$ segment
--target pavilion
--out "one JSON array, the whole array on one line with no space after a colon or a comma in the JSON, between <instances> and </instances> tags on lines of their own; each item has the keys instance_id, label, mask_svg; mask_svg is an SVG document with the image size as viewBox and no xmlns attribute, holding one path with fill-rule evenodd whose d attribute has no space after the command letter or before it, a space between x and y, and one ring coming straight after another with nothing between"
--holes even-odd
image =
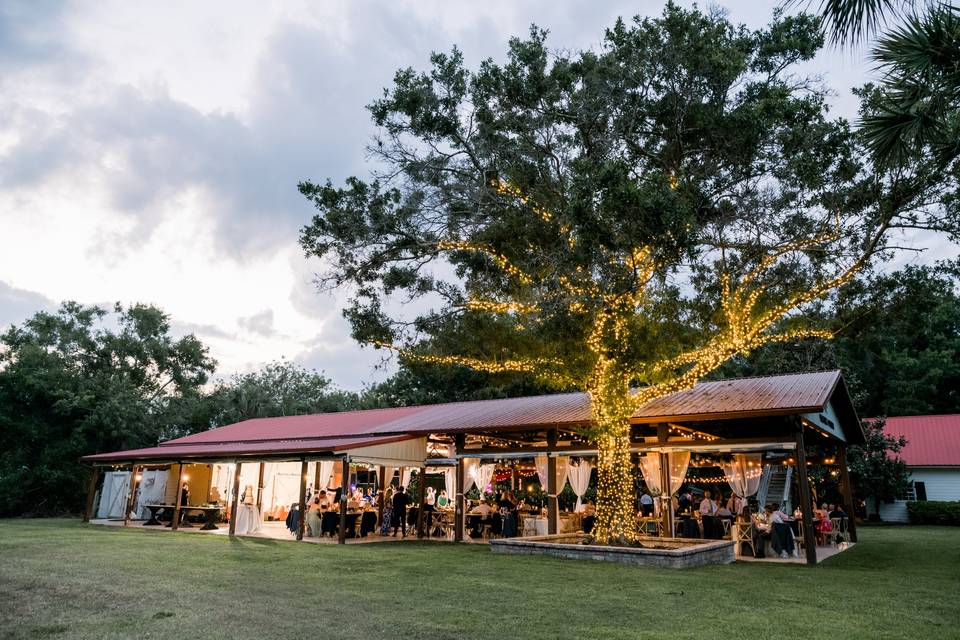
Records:
<instances>
[{"instance_id":1,"label":"pavilion","mask_svg":"<svg viewBox=\"0 0 960 640\"><path fill-rule=\"evenodd\" d=\"M265 493L264 466L270 463L299 463L299 508L302 515L311 467L316 487L326 486L331 474L338 486L349 487L352 464L378 469L380 488L389 483L396 469L443 467L456 488L454 541L464 541L465 492L471 485L466 472L486 462L537 457L545 463L548 533L559 532L557 465L573 458L596 456L596 451L580 433L590 422L589 398L583 393L561 394L249 420L164 442L155 447L90 455L82 459L92 465L85 518L89 522L103 469L131 468L123 517L126 525L137 490L136 483L146 469L167 469L180 488L188 465L233 465L232 489L228 491L231 535L235 527L243 468L257 473L256 502L259 511ZM656 400L638 410L631 419L631 451L648 484L678 490L688 467L684 463L678 477L674 456L707 455L764 457L790 467L797 479L801 504L811 505L810 463L836 465L846 513L855 513L846 460L846 446L863 443L863 433L840 370L819 372L702 382L689 389ZM815 538L811 509L804 508L802 525L805 540ZM341 492L339 542L345 543L347 496ZM673 509L662 509L666 531L674 531ZM817 562L816 544L805 544L806 561ZM180 501L174 499L173 529L179 522ZM856 542L856 532L851 519L850 539ZM419 501L422 505L424 482L420 482ZM296 539L304 537L302 521Z\"/></svg>"}]
</instances>

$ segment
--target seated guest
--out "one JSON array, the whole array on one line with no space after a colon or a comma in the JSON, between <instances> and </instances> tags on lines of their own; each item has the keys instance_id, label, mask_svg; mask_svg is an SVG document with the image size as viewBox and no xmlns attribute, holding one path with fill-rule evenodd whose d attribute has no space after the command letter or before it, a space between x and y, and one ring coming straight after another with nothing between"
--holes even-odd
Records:
<instances>
[{"instance_id":1,"label":"seated guest","mask_svg":"<svg viewBox=\"0 0 960 640\"><path fill-rule=\"evenodd\" d=\"M446 508L450 504L450 500L447 493L446 489L442 489L437 500L437 507L441 509Z\"/></svg>"},{"instance_id":2,"label":"seated guest","mask_svg":"<svg viewBox=\"0 0 960 640\"><path fill-rule=\"evenodd\" d=\"M648 517L653 514L654 506L654 500L648 491L644 490L640 498L640 502L641 512L644 517Z\"/></svg>"},{"instance_id":3,"label":"seated guest","mask_svg":"<svg viewBox=\"0 0 960 640\"><path fill-rule=\"evenodd\" d=\"M583 532L588 534L591 533L596 519L596 508L593 500L588 500L582 507L582 512L581 524Z\"/></svg>"},{"instance_id":4,"label":"seated guest","mask_svg":"<svg viewBox=\"0 0 960 640\"><path fill-rule=\"evenodd\" d=\"M818 521L815 528L817 541L818 544L824 544L829 540L833 527L832 522L830 519L830 512L826 503L823 503L817 513Z\"/></svg>"},{"instance_id":5,"label":"seated guest","mask_svg":"<svg viewBox=\"0 0 960 640\"><path fill-rule=\"evenodd\" d=\"M794 548L793 533L788 523L789 517L780 510L778 503L772 503L767 510L767 521L769 528L771 543L775 552L782 558L786 558L793 554Z\"/></svg>"},{"instance_id":6,"label":"seated guest","mask_svg":"<svg viewBox=\"0 0 960 640\"><path fill-rule=\"evenodd\" d=\"M842 505L836 504L830 514L830 518L845 518L849 517L843 509Z\"/></svg>"},{"instance_id":7,"label":"seated guest","mask_svg":"<svg viewBox=\"0 0 960 640\"><path fill-rule=\"evenodd\" d=\"M481 501L471 510L471 513L480 515L487 518L491 513L491 506L485 502Z\"/></svg>"},{"instance_id":8,"label":"seated guest","mask_svg":"<svg viewBox=\"0 0 960 640\"><path fill-rule=\"evenodd\" d=\"M732 514L736 515L740 513L744 507L744 502L742 498L735 493L731 493L731 495L727 502L726 507Z\"/></svg>"}]
</instances>

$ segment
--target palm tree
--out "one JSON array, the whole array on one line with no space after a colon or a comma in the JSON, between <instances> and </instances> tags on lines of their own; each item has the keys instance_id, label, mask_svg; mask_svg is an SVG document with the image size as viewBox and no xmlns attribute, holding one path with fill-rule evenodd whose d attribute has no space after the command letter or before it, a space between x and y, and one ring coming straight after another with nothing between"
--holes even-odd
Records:
<instances>
[{"instance_id":1,"label":"palm tree","mask_svg":"<svg viewBox=\"0 0 960 640\"><path fill-rule=\"evenodd\" d=\"M870 111L862 118L861 125L878 164L892 165L919 154L930 154L939 166L945 168L960 156L960 8L934 1L925 3L921 12L917 10L917 3L909 0L823 0L819 8L824 25L834 43L843 44L861 41L880 31L881 26L888 27L878 38L871 55L882 75L880 92Z\"/></svg>"}]
</instances>

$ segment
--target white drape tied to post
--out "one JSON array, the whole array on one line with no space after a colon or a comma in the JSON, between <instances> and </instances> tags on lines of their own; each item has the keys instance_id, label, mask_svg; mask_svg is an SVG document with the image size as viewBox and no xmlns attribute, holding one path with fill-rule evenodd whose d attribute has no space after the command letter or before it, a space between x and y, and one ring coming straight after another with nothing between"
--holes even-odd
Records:
<instances>
[{"instance_id":1,"label":"white drape tied to post","mask_svg":"<svg viewBox=\"0 0 960 640\"><path fill-rule=\"evenodd\" d=\"M409 485L410 481L412 475L413 467L401 467L400 485L406 489Z\"/></svg>"},{"instance_id":2,"label":"white drape tied to post","mask_svg":"<svg viewBox=\"0 0 960 640\"><path fill-rule=\"evenodd\" d=\"M396 467L392 466L383 466L384 483L384 487L380 487L384 490L391 485L394 475L396 471Z\"/></svg>"},{"instance_id":3,"label":"white drape tied to post","mask_svg":"<svg viewBox=\"0 0 960 640\"><path fill-rule=\"evenodd\" d=\"M456 496L457 489L456 484L456 469L452 467L443 468L444 483L449 499L454 500Z\"/></svg>"},{"instance_id":4,"label":"white drape tied to post","mask_svg":"<svg viewBox=\"0 0 960 640\"><path fill-rule=\"evenodd\" d=\"M736 495L742 498L746 498L757 493L762 475L762 454L735 454L731 462L725 462L722 466L722 470L731 489Z\"/></svg>"},{"instance_id":5,"label":"white drape tied to post","mask_svg":"<svg viewBox=\"0 0 960 640\"><path fill-rule=\"evenodd\" d=\"M330 483L330 478L332 474L335 462L331 460L331 461L318 461L319 469L318 475L319 479L319 485L314 489L318 492L321 489L327 489Z\"/></svg>"},{"instance_id":6,"label":"white drape tied to post","mask_svg":"<svg viewBox=\"0 0 960 640\"><path fill-rule=\"evenodd\" d=\"M495 465L482 465L480 459L476 458L466 458L465 463L468 480L466 489L468 490L471 483L476 485L481 494L485 492L492 479L494 471Z\"/></svg>"},{"instance_id":7,"label":"white drape tied to post","mask_svg":"<svg viewBox=\"0 0 960 640\"><path fill-rule=\"evenodd\" d=\"M577 497L575 511L580 511L582 504L582 498L588 489L592 471L592 466L587 460L582 460L577 464L570 463L567 470L567 477L573 490Z\"/></svg>"},{"instance_id":8,"label":"white drape tied to post","mask_svg":"<svg viewBox=\"0 0 960 640\"><path fill-rule=\"evenodd\" d=\"M556 460L556 481L556 489L558 495L562 491L568 478L568 458L564 457L557 457ZM535 464L537 472L543 491L546 492L548 487L548 457L545 453L535 456Z\"/></svg>"},{"instance_id":9,"label":"white drape tied to post","mask_svg":"<svg viewBox=\"0 0 960 640\"><path fill-rule=\"evenodd\" d=\"M660 453L647 453L640 457L640 467L645 482L651 493L655 494L659 493L670 497L679 490L683 483L688 469L690 458L690 452L674 452L668 454L668 468L670 485L665 492L661 486L660 473Z\"/></svg>"}]
</instances>

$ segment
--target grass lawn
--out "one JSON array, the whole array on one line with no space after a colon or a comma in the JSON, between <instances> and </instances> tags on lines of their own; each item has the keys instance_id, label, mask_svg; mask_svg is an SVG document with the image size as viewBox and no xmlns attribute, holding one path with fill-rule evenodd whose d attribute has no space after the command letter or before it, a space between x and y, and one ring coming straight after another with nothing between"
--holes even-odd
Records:
<instances>
[{"instance_id":1,"label":"grass lawn","mask_svg":"<svg viewBox=\"0 0 960 640\"><path fill-rule=\"evenodd\" d=\"M380 638L770 638L956 638L960 632L960 529L931 527L863 527L859 546L816 567L747 563L688 570L667 570L543 558L493 555L486 546L412 542L337 546L90 526L67 520L0 520L0 638L349 638L353 640Z\"/></svg>"}]
</instances>

